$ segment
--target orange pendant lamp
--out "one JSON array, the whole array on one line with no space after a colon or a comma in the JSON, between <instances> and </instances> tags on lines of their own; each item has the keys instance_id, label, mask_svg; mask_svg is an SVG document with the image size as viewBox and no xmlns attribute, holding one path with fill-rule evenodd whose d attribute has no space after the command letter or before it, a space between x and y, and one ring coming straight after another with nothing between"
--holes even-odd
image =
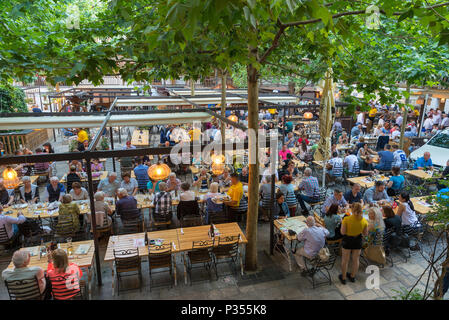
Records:
<instances>
[{"instance_id":1,"label":"orange pendant lamp","mask_svg":"<svg viewBox=\"0 0 449 320\"><path fill-rule=\"evenodd\" d=\"M215 175L219 175L223 173L225 165L225 159L224 155L215 155L215 154L211 156L212 164L212 173Z\"/></svg>"},{"instance_id":2,"label":"orange pendant lamp","mask_svg":"<svg viewBox=\"0 0 449 320\"><path fill-rule=\"evenodd\" d=\"M238 117L235 115L231 115L227 118L230 120L234 122L238 122Z\"/></svg>"},{"instance_id":3,"label":"orange pendant lamp","mask_svg":"<svg viewBox=\"0 0 449 320\"><path fill-rule=\"evenodd\" d=\"M171 172L171 170L167 165L162 163L158 163L153 165L149 167L148 172L149 177L154 181L158 181L167 179Z\"/></svg>"},{"instance_id":4,"label":"orange pendant lamp","mask_svg":"<svg viewBox=\"0 0 449 320\"><path fill-rule=\"evenodd\" d=\"M312 119L313 118L313 114L310 112L305 112L304 115L303 115L305 119Z\"/></svg>"},{"instance_id":5,"label":"orange pendant lamp","mask_svg":"<svg viewBox=\"0 0 449 320\"><path fill-rule=\"evenodd\" d=\"M8 166L3 172L3 175L4 185L7 189L11 189L16 188L19 184L19 180L17 174L17 173L15 170Z\"/></svg>"}]
</instances>

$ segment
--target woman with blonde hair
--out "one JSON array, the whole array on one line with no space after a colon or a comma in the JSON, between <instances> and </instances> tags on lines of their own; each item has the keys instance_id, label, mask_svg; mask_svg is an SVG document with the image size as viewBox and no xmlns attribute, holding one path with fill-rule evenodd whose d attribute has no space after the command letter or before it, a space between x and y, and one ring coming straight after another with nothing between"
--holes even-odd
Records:
<instances>
[{"instance_id":1,"label":"woman with blonde hair","mask_svg":"<svg viewBox=\"0 0 449 320\"><path fill-rule=\"evenodd\" d=\"M380 240L381 241L383 233L385 229L385 224L383 220L383 214L380 208L376 207L371 207L368 211L368 218L369 216L368 225L368 230L369 234L368 239L368 243L373 244L378 244Z\"/></svg>"},{"instance_id":2,"label":"woman with blonde hair","mask_svg":"<svg viewBox=\"0 0 449 320\"><path fill-rule=\"evenodd\" d=\"M82 272L78 265L73 263L69 263L67 253L61 249L55 249L51 255L51 261L48 265L47 270L47 275L51 283L53 297L57 300L65 300L72 299L80 294L80 287L79 283L82 276Z\"/></svg>"},{"instance_id":3,"label":"woman with blonde hair","mask_svg":"<svg viewBox=\"0 0 449 320\"><path fill-rule=\"evenodd\" d=\"M343 219L341 227L341 234L343 235L342 244L342 259L341 266L342 272L339 276L340 282L345 286L347 277L351 282L355 282L355 277L359 268L359 260L362 247L363 237L368 235L368 223L363 216L361 203L356 202L351 205L352 214ZM352 257L352 264L351 273L347 272L350 257Z\"/></svg>"}]
</instances>

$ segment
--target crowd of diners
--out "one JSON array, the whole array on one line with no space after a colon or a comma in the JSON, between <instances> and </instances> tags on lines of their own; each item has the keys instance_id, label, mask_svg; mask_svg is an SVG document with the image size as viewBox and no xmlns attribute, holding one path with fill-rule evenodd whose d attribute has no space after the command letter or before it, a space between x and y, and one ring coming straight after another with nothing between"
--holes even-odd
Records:
<instances>
[{"instance_id":1,"label":"crowd of diners","mask_svg":"<svg viewBox=\"0 0 449 320\"><path fill-rule=\"evenodd\" d=\"M357 123L349 133L343 130L341 123L337 121L332 125L334 133L331 158L325 163L326 179L330 182L342 177L344 171L357 176L374 176L381 172L392 176L386 182L378 181L362 195L360 185L356 183L345 193L336 188L324 200L321 209L322 222L316 220L310 212L310 206L321 201L319 182L309 167L301 171L294 162L299 159L309 164L313 158L314 143L302 124L295 125L291 120L283 121L283 113L270 110L262 110L259 115L260 128L277 130L285 136L278 154L280 169L273 173L268 166L260 171L260 221L268 221L272 209L275 218L279 219L301 215L306 217L306 228L296 237L304 244L297 252L295 257L301 271L305 272L304 257L311 259L324 247L327 241L341 240L342 256L340 280L342 284L356 281L359 259L362 247L368 243L379 243L381 238L387 245L391 234L414 234L421 226L408 193L403 190L405 180L401 171L409 166L406 153L395 145L384 144L375 151L364 140L365 134L396 139L401 126L407 125L406 133L416 134L416 127L413 122L402 123L402 114L372 104L369 112L357 112ZM122 170L120 177L114 172L109 172L107 177L99 182L94 197L97 225L112 224L114 217L120 217L121 221L141 219L143 214L138 208L137 194L151 194L154 205L153 215L173 217L172 201L176 198L181 202L199 201L197 191L202 191L205 208L205 222L209 223L211 216L227 210L231 221L238 221L241 215L247 208L244 186L248 184L249 173L246 161L236 158L218 175L214 175L208 166L200 167L201 155L193 154L192 165L199 165L198 173L187 179L190 167L172 165L168 156L160 158L172 167L173 171L165 181L152 181L147 173L151 162L148 156L126 159L122 158L122 167L126 161L128 170ZM58 224L72 222L74 232L82 225L82 216L77 201L90 199L87 190L83 187L82 180L86 163L76 160L69 162L65 184L56 175L50 175L49 182L42 192L35 184L31 184L30 175L33 170L51 170L52 163L15 166L23 184L19 189L19 196L15 198L0 180L0 213L14 203L60 202ZM59 288L58 275L81 274L81 270L75 265L68 263L67 254L62 250L54 250L49 259L49 264L45 274L41 268L27 268L30 258L26 251L16 251L13 256L14 271L4 270L3 279L15 279L34 274L38 279L42 293L50 287ZM202 130L188 126L189 139L193 141L201 136L216 141L221 139L220 125L216 122L203 124ZM4 226L11 238L19 232L17 226L28 221L21 213L16 218L0 214L0 227ZM437 129L425 126L425 134L434 134L449 125L446 113L432 110L424 122L438 121ZM181 139L176 134L177 125L160 126L160 145L170 146L176 144ZM78 129L70 132L77 135L78 147L75 151L82 151L88 149L89 139L86 130ZM433 167L430 154L426 153L413 164L416 169L428 169ZM54 298L67 299L76 296L79 292L53 291ZM93 173L105 170L99 159L93 159L91 166ZM343 156L336 145L353 143L354 147L347 150ZM54 153L51 144L47 143L35 153ZM240 123L247 125L247 112L236 112ZM230 196L220 204L211 200L224 193ZM228 128L230 136L245 138L239 130ZM274 205L271 200L272 176L276 183ZM115 210L111 209L108 198L115 198ZM33 154L29 149L23 149L16 154ZM133 149L131 142L127 141L123 149ZM442 175L449 176L449 162ZM419 250L419 244L410 245L412 250ZM285 250L279 242L275 247L280 251ZM374 156L379 157L379 163L374 166ZM227 117L233 113L228 110Z\"/></svg>"}]
</instances>

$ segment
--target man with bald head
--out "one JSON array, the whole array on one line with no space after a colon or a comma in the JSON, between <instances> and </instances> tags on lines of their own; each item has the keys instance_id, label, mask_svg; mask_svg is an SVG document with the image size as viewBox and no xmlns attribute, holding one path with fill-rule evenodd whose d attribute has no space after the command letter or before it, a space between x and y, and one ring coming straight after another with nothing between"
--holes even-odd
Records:
<instances>
[{"instance_id":1,"label":"man with bald head","mask_svg":"<svg viewBox=\"0 0 449 320\"><path fill-rule=\"evenodd\" d=\"M306 276L305 269L305 265L304 256L310 259L316 256L319 252L325 245L325 240L329 232L327 229L321 226L317 225L313 216L306 217L306 223L307 227L296 236L299 242L303 241L304 245L298 250L295 256L295 259L300 269L303 276Z\"/></svg>"},{"instance_id":2,"label":"man with bald head","mask_svg":"<svg viewBox=\"0 0 449 320\"><path fill-rule=\"evenodd\" d=\"M426 169L427 170L432 170L433 168L433 164L431 158L431 156L429 152L425 152L423 156L417 159L414 165L414 169L418 169L422 170Z\"/></svg>"}]
</instances>

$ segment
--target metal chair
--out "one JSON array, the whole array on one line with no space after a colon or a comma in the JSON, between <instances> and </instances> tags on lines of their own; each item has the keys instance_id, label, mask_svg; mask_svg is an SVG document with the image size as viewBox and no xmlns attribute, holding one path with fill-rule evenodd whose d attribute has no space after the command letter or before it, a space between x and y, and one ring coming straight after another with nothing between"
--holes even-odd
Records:
<instances>
[{"instance_id":1,"label":"metal chair","mask_svg":"<svg viewBox=\"0 0 449 320\"><path fill-rule=\"evenodd\" d=\"M9 294L10 300L44 300L44 294L40 292L39 284L37 279L38 278L34 277L30 279L5 281L5 285Z\"/></svg>"},{"instance_id":2,"label":"metal chair","mask_svg":"<svg viewBox=\"0 0 449 320\"><path fill-rule=\"evenodd\" d=\"M149 246L148 262L149 264L150 286L150 292L153 286L153 280L152 275L157 272L152 271L154 270L161 269L168 269L171 281L170 286L171 288L173 285L173 276L176 283L176 261L172 253L172 243L160 246ZM165 272L167 270L163 270L156 273Z\"/></svg>"},{"instance_id":3,"label":"metal chair","mask_svg":"<svg viewBox=\"0 0 449 320\"><path fill-rule=\"evenodd\" d=\"M239 250L239 235L235 235L231 236L222 236L214 239L214 243L217 239L217 245L213 247L212 251L214 266L216 274L218 280L218 274L217 265L220 263L224 263L228 262L232 267L234 273L237 274L237 261L240 260L241 272L243 274L243 269L242 258L241 254Z\"/></svg>"},{"instance_id":4,"label":"metal chair","mask_svg":"<svg viewBox=\"0 0 449 320\"><path fill-rule=\"evenodd\" d=\"M327 245L330 253L328 260L324 261L320 259L319 255L317 255L311 259L304 257L307 276L311 278L310 279L314 290L318 286L326 284L332 285L332 281L330 271L333 267L336 261L337 253L339 249L337 245ZM319 272L326 279L323 281L317 282L315 277Z\"/></svg>"},{"instance_id":5,"label":"metal chair","mask_svg":"<svg viewBox=\"0 0 449 320\"><path fill-rule=\"evenodd\" d=\"M311 206L312 210L317 211L316 208L319 207L320 211L318 212L321 212L321 208L325 201L327 196L327 188L325 187L321 187L319 190L319 201L315 203L312 203Z\"/></svg>"},{"instance_id":6,"label":"metal chair","mask_svg":"<svg viewBox=\"0 0 449 320\"><path fill-rule=\"evenodd\" d=\"M157 229L162 228L167 228L171 225L172 221L172 212L170 211L167 213L157 213L153 211L153 218L151 224L151 226Z\"/></svg>"},{"instance_id":7,"label":"metal chair","mask_svg":"<svg viewBox=\"0 0 449 320\"><path fill-rule=\"evenodd\" d=\"M226 211L222 211L220 212L210 212L209 215L209 223L216 224L228 223L229 222L229 218Z\"/></svg>"},{"instance_id":8,"label":"metal chair","mask_svg":"<svg viewBox=\"0 0 449 320\"><path fill-rule=\"evenodd\" d=\"M192 244L192 249L187 252L186 267L189 277L190 281L190 285L192 285L192 270L196 264L204 267L207 271L209 275L209 278L211 278L211 267L214 266L213 259L211 252L213 245L213 240L206 240L202 241L194 241Z\"/></svg>"},{"instance_id":9,"label":"metal chair","mask_svg":"<svg viewBox=\"0 0 449 320\"><path fill-rule=\"evenodd\" d=\"M120 292L120 284L123 277L133 276L137 275L139 280L139 288L141 292L142 282L141 259L138 248L137 249L117 250L113 250L114 260L114 265L117 278L117 290L119 296Z\"/></svg>"},{"instance_id":10,"label":"metal chair","mask_svg":"<svg viewBox=\"0 0 449 320\"><path fill-rule=\"evenodd\" d=\"M21 242L23 247L27 247L39 244L40 240L43 238L51 236L46 234L43 229L42 224L42 220L39 216L38 219L29 219L23 223L18 225L19 230L21 235Z\"/></svg>"},{"instance_id":11,"label":"metal chair","mask_svg":"<svg viewBox=\"0 0 449 320\"><path fill-rule=\"evenodd\" d=\"M119 231L119 234L126 234L139 233L144 231L144 226L145 224L143 216L140 218L129 219L123 220L122 218L121 223L122 225Z\"/></svg>"},{"instance_id":12,"label":"metal chair","mask_svg":"<svg viewBox=\"0 0 449 320\"><path fill-rule=\"evenodd\" d=\"M0 246L4 246L6 248L14 249L14 247L17 242L17 237L13 235L10 239L9 237L5 225L3 225L0 229Z\"/></svg>"}]
</instances>

